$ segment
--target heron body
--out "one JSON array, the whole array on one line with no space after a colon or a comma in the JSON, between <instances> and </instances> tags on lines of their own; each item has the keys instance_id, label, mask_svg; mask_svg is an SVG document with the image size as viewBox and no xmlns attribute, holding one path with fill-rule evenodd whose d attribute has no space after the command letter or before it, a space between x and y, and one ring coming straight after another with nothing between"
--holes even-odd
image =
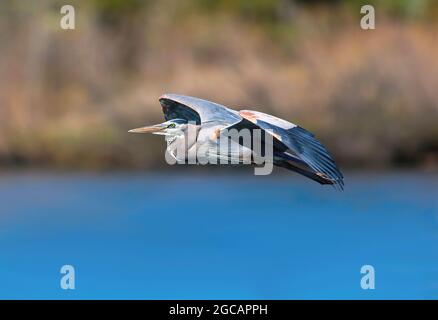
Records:
<instances>
[{"instance_id":1,"label":"heron body","mask_svg":"<svg viewBox=\"0 0 438 320\"><path fill-rule=\"evenodd\" d=\"M167 143L167 152L178 161L183 161L189 159L191 154L196 153L198 157L213 163L221 161L230 161L234 163L254 163L253 158L260 155L260 149L256 149L253 145L244 144L238 139L234 139L224 133L234 130L246 130L251 133L257 131L262 133L262 143L265 149L267 144L273 149L272 164L296 172L322 184L328 184L342 189L344 184L342 174L326 148L315 138L313 134L299 126L271 115L256 111L248 110L237 111L216 103L193 97L174 94L165 94L159 98L166 122L156 125L138 128L129 131L136 133L151 133L164 135ZM228 142L224 151L223 145L224 141ZM185 152L176 152L183 149Z\"/></svg>"}]
</instances>

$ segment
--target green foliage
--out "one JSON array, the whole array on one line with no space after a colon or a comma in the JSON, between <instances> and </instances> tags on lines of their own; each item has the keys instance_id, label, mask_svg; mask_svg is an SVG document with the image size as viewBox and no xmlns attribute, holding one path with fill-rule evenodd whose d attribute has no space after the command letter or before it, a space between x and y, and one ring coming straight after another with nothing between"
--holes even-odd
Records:
<instances>
[{"instance_id":1,"label":"green foliage","mask_svg":"<svg viewBox=\"0 0 438 320\"><path fill-rule=\"evenodd\" d=\"M153 2L150 0L93 0L92 2L102 21L111 24L117 24L125 18L128 18L148 8L148 6Z\"/></svg>"},{"instance_id":2,"label":"green foliage","mask_svg":"<svg viewBox=\"0 0 438 320\"><path fill-rule=\"evenodd\" d=\"M99 10L106 12L110 12L113 14L122 14L132 12L136 10L147 7L151 1L145 0L93 0L95 7Z\"/></svg>"},{"instance_id":3,"label":"green foliage","mask_svg":"<svg viewBox=\"0 0 438 320\"><path fill-rule=\"evenodd\" d=\"M281 1L275 0L254 0L250 1L246 0L194 0L199 7L208 11L211 13L219 11L225 11L228 13L238 15L243 17L260 21L274 21L277 14L278 7Z\"/></svg>"},{"instance_id":4,"label":"green foliage","mask_svg":"<svg viewBox=\"0 0 438 320\"><path fill-rule=\"evenodd\" d=\"M419 18L425 17L426 13L431 12L432 8L437 6L437 1L425 0L358 0L354 0L348 1L344 0L343 3L352 10L358 13L361 6L368 4L373 5L376 10L377 15L384 14L396 17Z\"/></svg>"}]
</instances>

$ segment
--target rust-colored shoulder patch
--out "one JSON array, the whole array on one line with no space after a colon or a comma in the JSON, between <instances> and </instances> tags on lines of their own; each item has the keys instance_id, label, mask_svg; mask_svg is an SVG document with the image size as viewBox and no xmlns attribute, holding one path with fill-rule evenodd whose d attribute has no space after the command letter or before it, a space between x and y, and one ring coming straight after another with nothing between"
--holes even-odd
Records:
<instances>
[{"instance_id":1,"label":"rust-colored shoulder patch","mask_svg":"<svg viewBox=\"0 0 438 320\"><path fill-rule=\"evenodd\" d=\"M210 138L211 140L215 140L219 139L220 135L220 131L222 131L218 128L217 127L211 135Z\"/></svg>"},{"instance_id":2,"label":"rust-colored shoulder patch","mask_svg":"<svg viewBox=\"0 0 438 320\"><path fill-rule=\"evenodd\" d=\"M254 123L256 122L258 117L257 116L256 114L250 111L245 110L243 111L239 111L239 114L244 118Z\"/></svg>"},{"instance_id":3,"label":"rust-colored shoulder patch","mask_svg":"<svg viewBox=\"0 0 438 320\"><path fill-rule=\"evenodd\" d=\"M261 117L255 113L252 112L247 110L242 110L244 111L239 111L239 114L244 118L250 121L255 124L257 124L257 120ZM282 141L282 139L280 135L276 133L272 132L271 133L272 135L280 141Z\"/></svg>"}]
</instances>

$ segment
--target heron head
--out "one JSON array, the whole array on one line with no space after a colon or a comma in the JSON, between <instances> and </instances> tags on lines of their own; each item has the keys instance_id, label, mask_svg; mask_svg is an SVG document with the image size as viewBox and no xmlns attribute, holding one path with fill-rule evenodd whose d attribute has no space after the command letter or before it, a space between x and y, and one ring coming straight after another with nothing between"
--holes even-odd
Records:
<instances>
[{"instance_id":1,"label":"heron head","mask_svg":"<svg viewBox=\"0 0 438 320\"><path fill-rule=\"evenodd\" d=\"M171 119L171 120L155 125L142 127L130 130L128 131L131 133L150 133L162 135L169 135L174 136L184 132L187 126L187 120L183 119Z\"/></svg>"}]
</instances>

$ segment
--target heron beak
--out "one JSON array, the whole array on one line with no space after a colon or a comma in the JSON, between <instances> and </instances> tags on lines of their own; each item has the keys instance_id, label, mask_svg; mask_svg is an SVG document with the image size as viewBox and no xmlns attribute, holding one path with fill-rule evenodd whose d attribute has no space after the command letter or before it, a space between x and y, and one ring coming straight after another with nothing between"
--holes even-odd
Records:
<instances>
[{"instance_id":1,"label":"heron beak","mask_svg":"<svg viewBox=\"0 0 438 320\"><path fill-rule=\"evenodd\" d=\"M157 124L159 125L148 126L132 129L127 132L134 133L153 133L161 131L165 129L167 127L161 124Z\"/></svg>"}]
</instances>

